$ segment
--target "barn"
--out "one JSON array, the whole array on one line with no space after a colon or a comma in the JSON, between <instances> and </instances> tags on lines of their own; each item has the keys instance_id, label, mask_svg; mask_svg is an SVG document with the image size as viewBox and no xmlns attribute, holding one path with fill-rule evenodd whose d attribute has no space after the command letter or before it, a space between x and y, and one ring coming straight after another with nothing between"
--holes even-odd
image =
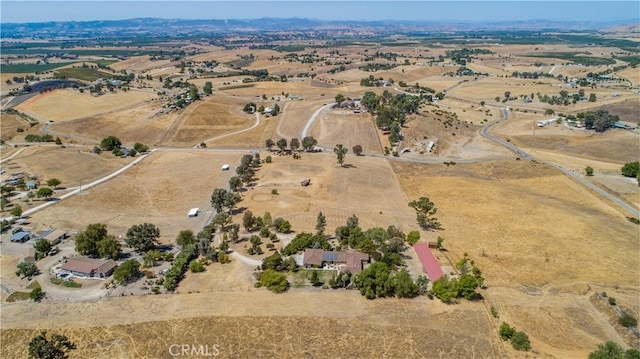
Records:
<instances>
[{"instance_id":1,"label":"barn","mask_svg":"<svg viewBox=\"0 0 640 359\"><path fill-rule=\"evenodd\" d=\"M431 282L435 281L444 275L444 274L437 260L431 252L427 243L418 243L413 246L422 264L424 270L427 276Z\"/></svg>"}]
</instances>

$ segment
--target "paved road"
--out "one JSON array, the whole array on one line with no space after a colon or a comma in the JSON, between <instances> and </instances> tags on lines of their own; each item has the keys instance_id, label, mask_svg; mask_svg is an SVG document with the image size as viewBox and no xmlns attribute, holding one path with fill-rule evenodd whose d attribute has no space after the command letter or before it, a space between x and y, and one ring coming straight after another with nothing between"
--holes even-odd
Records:
<instances>
[{"instance_id":1,"label":"paved road","mask_svg":"<svg viewBox=\"0 0 640 359\"><path fill-rule=\"evenodd\" d=\"M509 112L508 108L502 108L502 119L490 123L481 129L480 133L484 137L504 146L515 153L522 158L532 159L556 168L566 175L582 184L598 194L612 202L623 210L636 217L640 217L640 211L634 207L594 185L585 179L578 173L572 171L558 164L532 156L522 149L509 142L506 141L491 134L489 131L494 125L503 120L507 120L509 116Z\"/></svg>"}]
</instances>

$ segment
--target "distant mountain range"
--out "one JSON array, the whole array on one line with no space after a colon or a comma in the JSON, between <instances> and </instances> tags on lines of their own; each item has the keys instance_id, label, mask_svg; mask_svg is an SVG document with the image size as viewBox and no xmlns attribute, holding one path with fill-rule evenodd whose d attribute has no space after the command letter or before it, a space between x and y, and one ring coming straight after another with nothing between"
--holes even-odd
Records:
<instances>
[{"instance_id":1,"label":"distant mountain range","mask_svg":"<svg viewBox=\"0 0 640 359\"><path fill-rule=\"evenodd\" d=\"M24 23L2 23L0 26L3 38L13 38L36 37L40 38L57 37L78 37L97 36L104 37L130 35L145 36L163 36L178 37L188 35L226 33L231 32L259 32L304 31L312 30L323 31L354 29L364 29L381 34L398 33L409 33L419 31L433 31L438 32L461 31L527 30L536 31L551 31L555 30L570 31L598 30L618 26L638 24L636 20L609 22L593 22L536 20L491 22L382 20L370 21L338 21L301 18L220 19L197 20L179 19L137 18L124 20L109 20Z\"/></svg>"}]
</instances>

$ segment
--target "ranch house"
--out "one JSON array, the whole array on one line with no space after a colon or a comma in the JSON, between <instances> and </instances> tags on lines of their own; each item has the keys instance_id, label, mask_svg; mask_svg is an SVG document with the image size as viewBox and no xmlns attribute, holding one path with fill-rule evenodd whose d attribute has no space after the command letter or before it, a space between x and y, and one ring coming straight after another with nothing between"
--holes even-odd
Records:
<instances>
[{"instance_id":1,"label":"ranch house","mask_svg":"<svg viewBox=\"0 0 640 359\"><path fill-rule=\"evenodd\" d=\"M353 274L359 273L364 267L366 263L370 263L370 259L369 255L355 250L343 251L327 251L320 249L306 249L304 253L303 262L304 266L308 268L315 268L320 267L330 269L336 269L342 272L349 272Z\"/></svg>"},{"instance_id":2,"label":"ranch house","mask_svg":"<svg viewBox=\"0 0 640 359\"><path fill-rule=\"evenodd\" d=\"M117 265L115 261L108 259L107 260L101 259L94 259L83 257L75 257L66 259L65 263L61 267L61 272L71 274L77 277L86 278L106 278L112 274Z\"/></svg>"}]
</instances>

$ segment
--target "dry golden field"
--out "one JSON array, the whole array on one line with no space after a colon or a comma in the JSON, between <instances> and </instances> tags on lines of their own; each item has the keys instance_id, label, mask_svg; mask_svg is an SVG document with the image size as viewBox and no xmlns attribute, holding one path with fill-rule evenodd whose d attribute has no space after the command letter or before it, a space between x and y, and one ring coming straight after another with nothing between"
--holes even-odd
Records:
<instances>
[{"instance_id":1,"label":"dry golden field","mask_svg":"<svg viewBox=\"0 0 640 359\"><path fill-rule=\"evenodd\" d=\"M345 224L347 219L354 213L359 217L362 228L393 225L408 230L415 228L413 211L407 205L407 200L396 182L395 176L386 160L366 157L357 157L348 152L345 161L346 167L342 168L338 165L334 154L316 153L307 154L303 152L302 159L295 160L288 156L273 156L273 163L263 165L257 173L257 185L244 193L244 199L240 206L249 208L253 213L261 215L268 210L273 218L282 217L290 221L295 231L314 231L318 212L322 211L327 219L327 227L331 233L335 227ZM311 185L303 188L299 183L307 178L311 179ZM277 189L278 195L270 194L273 189Z\"/></svg>"},{"instance_id":2,"label":"dry golden field","mask_svg":"<svg viewBox=\"0 0 640 359\"><path fill-rule=\"evenodd\" d=\"M118 110L150 100L157 96L153 93L137 91L120 91L97 96L87 93L81 93L75 90L69 89L52 91L38 95L30 99L19 105L16 109L44 122L51 121L60 121L95 116L107 112Z\"/></svg>"},{"instance_id":3,"label":"dry golden field","mask_svg":"<svg viewBox=\"0 0 640 359\"><path fill-rule=\"evenodd\" d=\"M187 58L194 61L219 60L215 72L233 71L232 65L242 63L242 69L268 69L270 74L295 76L284 82L255 82L251 87L224 89L241 83L246 76L190 79L198 87L211 80L215 93L177 112L164 113L153 92L131 91L95 96L70 90L58 90L34 97L17 108L43 122L55 121L48 129L91 147L31 147L3 165L3 169L37 174L41 179L60 178L63 186L77 186L113 172L131 160L87 153L103 137L115 135L128 145L138 142L161 148L119 176L31 216L30 224L35 230L58 227L78 232L91 223L106 223L111 234L122 236L131 225L150 221L161 229L161 243L173 243L179 230L199 231L211 217L210 196L215 187L226 187L244 151L220 151L221 148L264 149L265 139L299 138L311 114L340 94L360 98L365 91L400 93L394 89L399 80L447 92L444 99L408 117L399 147L412 149L400 159L352 155L352 145L361 144L366 153L380 154L389 141L374 127L371 115L334 110L321 113L309 132L325 148L342 142L349 150L344 167L339 166L333 153L301 153L301 160L262 151L261 158L271 155L274 163L264 163L256 173L256 184L243 191L240 208L289 220L295 233L314 231L319 211L327 217L327 234L356 214L363 229L393 225L407 232L419 228L408 202L426 195L437 205L442 231L421 231L422 242L444 237L444 250L435 254L446 270L467 252L487 278L482 301L448 305L423 297L410 300L385 299L367 300L357 292L294 287L281 296L253 286L253 266L234 258L229 265L210 264L202 274L187 273L175 294L114 297L83 302L1 303L0 358L25 357L29 339L42 328L66 334L78 346L70 358L171 358L171 344L217 345L221 358L275 357L398 358L584 358L605 340L637 345L611 318L610 310L593 301L593 293L605 291L637 317L640 313L640 245L637 227L615 206L558 171L535 160L516 160L514 154L479 135L480 127L501 117L501 107L511 106L510 117L491 130L539 158L579 172L592 165L596 174L590 181L634 205L640 206L638 185L617 175L623 163L637 159L640 148L637 132L613 130L600 134L555 124L534 131L535 121L550 117L542 114L547 107L566 114L603 108L637 123L638 95L629 90L602 87L584 90L598 94L598 102L561 106L516 101L496 102L495 96L540 94L558 95L560 91L578 92L554 79L530 80L502 77L516 71L541 71L573 77L604 70L608 67L563 65L564 60L524 57L535 52L589 52L609 58L616 48L572 48L565 45L477 45L496 53L478 56L468 67L491 76L461 77L444 75L457 70L459 65L428 66L424 57L439 56L457 45L419 46L376 46L375 51L407 54L412 64L374 73L359 70L366 46L341 46L339 56L328 53L333 49L317 47L318 54L334 61L352 60L345 71L329 74L335 64L288 62L285 52L244 48L230 50L199 44L182 47L210 50ZM138 56L110 65L114 69L148 73L155 77L145 85L161 89L157 76L187 79L170 60L150 61L148 56ZM516 352L496 334L502 320L529 334L535 353ZM2 113L2 138L17 138L38 131L35 127L17 137L21 119ZM282 112L275 118L245 114L241 110L248 101L267 107L278 103ZM371 75L396 81L394 87L360 87L360 80ZM2 253L2 279L13 272L20 257ZM432 154L416 153L430 140L438 140ZM618 73L638 85L637 68ZM187 218L188 210L198 206L203 213L196 218ZM479 161L445 166L443 160ZM304 71L316 73L315 79L295 77ZM411 159L432 160L438 164L407 163ZM255 61L241 61L239 55L256 55ZM2 148L3 159L19 149ZM418 271L415 258L408 258L408 267ZM188 148L205 141L208 149ZM309 187L299 185L304 178L312 180ZM492 306L498 311L498 319L489 315ZM231 164L231 171L223 172L220 165ZM242 223L240 212L232 220ZM285 95L303 98L296 102Z\"/></svg>"},{"instance_id":4,"label":"dry golden field","mask_svg":"<svg viewBox=\"0 0 640 359\"><path fill-rule=\"evenodd\" d=\"M207 219L210 206L210 197L215 187L227 186L229 173L219 170L224 163L236 164L243 153L218 153L199 150L176 150L172 151L160 151L150 154L148 158L119 176L99 186L89 189L82 195L72 197L44 211L32 215L32 222L41 225L47 224L49 227L74 228L81 230L91 223L105 223L112 234L123 235L130 226L146 222L153 223L159 227L162 236L160 240L164 243L172 243L180 230L190 229L197 231ZM196 218L187 218L187 211L198 206L204 214Z\"/></svg>"},{"instance_id":5,"label":"dry golden field","mask_svg":"<svg viewBox=\"0 0 640 359\"><path fill-rule=\"evenodd\" d=\"M422 358L431 357L435 353L442 358L481 357L502 357L509 353L492 333L496 325L490 319L481 303L465 303L452 308L424 298L413 300L384 300L368 301L353 291L305 292L296 291L280 295L254 289L247 292L219 292L161 296L127 297L87 303L44 303L38 306L20 304L5 307L8 316L25 318L23 323L7 322L0 333L3 344L1 355L5 357L25 356L28 340L43 327L52 328L51 332L63 333L79 346L71 354L71 358L96 357L125 358L133 357L170 358L169 348L172 344L209 345L210 350L217 344L221 358L236 358L259 357L263 358L338 357L360 358L383 357L403 357ZM126 317L109 315L105 313L127 313ZM12 329L23 328L25 323L32 323L27 329ZM252 338L250 346L246 338Z\"/></svg>"}]
</instances>

